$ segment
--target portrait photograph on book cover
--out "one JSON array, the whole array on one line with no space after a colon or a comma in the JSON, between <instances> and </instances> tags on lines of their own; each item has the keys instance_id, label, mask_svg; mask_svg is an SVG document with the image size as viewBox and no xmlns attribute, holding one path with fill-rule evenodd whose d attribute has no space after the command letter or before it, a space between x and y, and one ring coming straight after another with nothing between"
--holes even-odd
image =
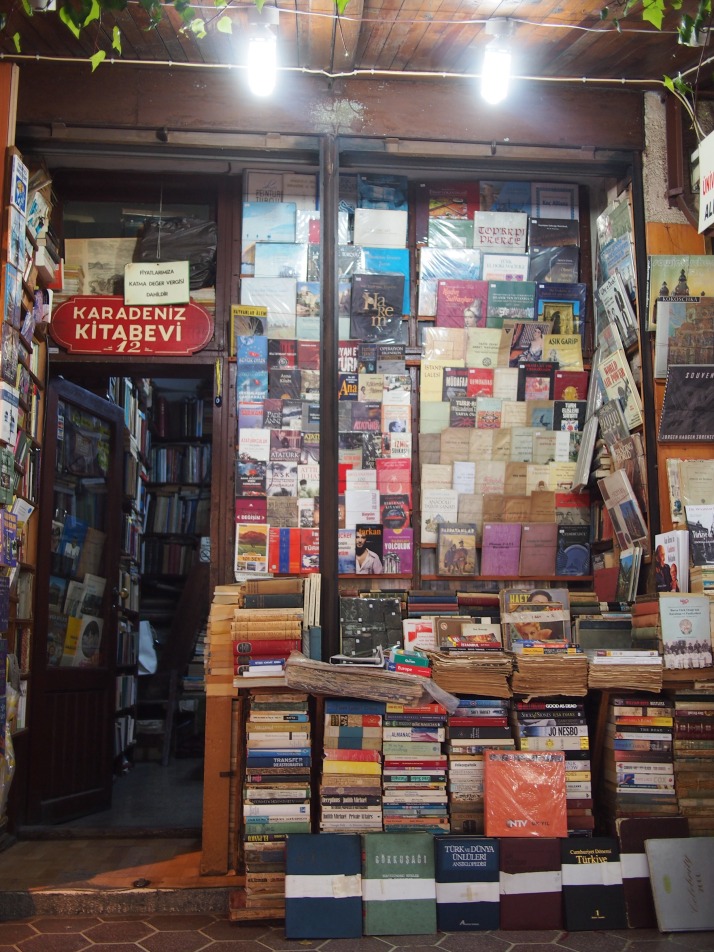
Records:
<instances>
[{"instance_id":1,"label":"portrait photograph on book cover","mask_svg":"<svg viewBox=\"0 0 714 952\"><path fill-rule=\"evenodd\" d=\"M699 442L714 442L714 365L709 364L690 365L670 365L668 369L658 436L660 442L676 441Z\"/></svg>"}]
</instances>

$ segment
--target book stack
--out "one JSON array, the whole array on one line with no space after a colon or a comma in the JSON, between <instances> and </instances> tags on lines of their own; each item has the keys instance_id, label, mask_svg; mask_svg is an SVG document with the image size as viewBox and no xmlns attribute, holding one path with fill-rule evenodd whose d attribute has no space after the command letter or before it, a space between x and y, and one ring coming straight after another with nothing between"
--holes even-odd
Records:
<instances>
[{"instance_id":1,"label":"book stack","mask_svg":"<svg viewBox=\"0 0 714 952\"><path fill-rule=\"evenodd\" d=\"M307 695L293 692L272 693L267 690L256 689L251 692L250 705L246 727L246 761L242 816L246 878L245 893L245 908L265 910L265 914L283 914L285 899L285 841L289 833L309 833L311 826L310 790L311 736Z\"/></svg>"},{"instance_id":2,"label":"book stack","mask_svg":"<svg viewBox=\"0 0 714 952\"><path fill-rule=\"evenodd\" d=\"M525 695L546 696L557 694L573 696L586 696L588 689L588 659L582 654L558 654L528 655L522 653L514 653L514 670L511 680L512 693Z\"/></svg>"},{"instance_id":3,"label":"book stack","mask_svg":"<svg viewBox=\"0 0 714 952\"><path fill-rule=\"evenodd\" d=\"M427 615L451 615L459 613L459 602L455 592L445 591L428 591L414 590L409 592L407 603L407 613L409 618L417 618Z\"/></svg>"},{"instance_id":4,"label":"book stack","mask_svg":"<svg viewBox=\"0 0 714 952\"><path fill-rule=\"evenodd\" d=\"M698 835L714 835L714 693L710 691L678 691L674 697L674 769L676 790L680 813L688 818L692 833Z\"/></svg>"},{"instance_id":5,"label":"book stack","mask_svg":"<svg viewBox=\"0 0 714 952\"><path fill-rule=\"evenodd\" d=\"M694 593L701 593L708 594L710 598L714 597L714 565L702 565L690 567L690 591Z\"/></svg>"},{"instance_id":6,"label":"book stack","mask_svg":"<svg viewBox=\"0 0 714 952\"><path fill-rule=\"evenodd\" d=\"M460 614L476 616L489 619L489 621L497 623L500 617L499 592L495 591L491 592L470 591L457 591L457 597L458 609Z\"/></svg>"},{"instance_id":7,"label":"book stack","mask_svg":"<svg viewBox=\"0 0 714 952\"><path fill-rule=\"evenodd\" d=\"M383 797L384 827L386 832L419 831L435 833L449 832L446 780L447 759L443 751L447 710L438 704L430 703L423 706L388 704L383 725L383 754L384 758Z\"/></svg>"},{"instance_id":8,"label":"book stack","mask_svg":"<svg viewBox=\"0 0 714 952\"><path fill-rule=\"evenodd\" d=\"M435 681L446 690L460 692L476 693L498 697L509 697L511 692L506 681L511 671L511 662L502 649L499 624L492 623L488 617L474 618L460 614L457 618L435 618L436 652L431 655Z\"/></svg>"},{"instance_id":9,"label":"book stack","mask_svg":"<svg viewBox=\"0 0 714 952\"><path fill-rule=\"evenodd\" d=\"M661 634L659 610L659 600L657 596L652 594L637 595L631 607L632 617L632 633L633 647L647 649L658 648L661 643Z\"/></svg>"},{"instance_id":10,"label":"book stack","mask_svg":"<svg viewBox=\"0 0 714 952\"><path fill-rule=\"evenodd\" d=\"M231 626L235 686L240 685L245 678L259 678L282 677L284 672L284 663L290 652L302 649L303 621L303 581L300 577L289 578L249 580L241 585L240 607L235 609Z\"/></svg>"},{"instance_id":11,"label":"book stack","mask_svg":"<svg viewBox=\"0 0 714 952\"><path fill-rule=\"evenodd\" d=\"M448 777L449 811L452 833L483 834L483 813L484 809L483 788L483 750L485 746L515 747L508 720L509 704L507 700L498 700L487 697L460 697L458 708L448 717L447 729L449 744L447 749L448 763Z\"/></svg>"},{"instance_id":12,"label":"book stack","mask_svg":"<svg viewBox=\"0 0 714 952\"><path fill-rule=\"evenodd\" d=\"M657 649L612 649L598 648L585 651L588 661L588 686L595 689L608 687L623 690L646 690L656 692L661 691L663 675L663 661Z\"/></svg>"},{"instance_id":13,"label":"book stack","mask_svg":"<svg viewBox=\"0 0 714 952\"><path fill-rule=\"evenodd\" d=\"M571 700L538 700L516 700L512 701L511 720L517 747L522 750L562 750L565 754L567 824L570 835L590 835L594 827L589 737L583 702Z\"/></svg>"},{"instance_id":14,"label":"book stack","mask_svg":"<svg viewBox=\"0 0 714 952\"><path fill-rule=\"evenodd\" d=\"M227 586L216 586L209 612L206 633L204 658L206 691L207 696L226 695L231 697L234 693L233 685L234 671L233 637L231 631L234 612L240 607L242 590L238 583Z\"/></svg>"},{"instance_id":15,"label":"book stack","mask_svg":"<svg viewBox=\"0 0 714 952\"><path fill-rule=\"evenodd\" d=\"M604 745L604 775L603 792L604 802L612 818L631 816L664 815L678 814L672 758L673 706L669 699L640 694L611 696Z\"/></svg>"},{"instance_id":16,"label":"book stack","mask_svg":"<svg viewBox=\"0 0 714 952\"><path fill-rule=\"evenodd\" d=\"M346 698L326 698L325 705L324 747L320 795L321 807L320 827L322 831L345 832L378 831L382 829L382 777L381 756L384 703Z\"/></svg>"}]
</instances>

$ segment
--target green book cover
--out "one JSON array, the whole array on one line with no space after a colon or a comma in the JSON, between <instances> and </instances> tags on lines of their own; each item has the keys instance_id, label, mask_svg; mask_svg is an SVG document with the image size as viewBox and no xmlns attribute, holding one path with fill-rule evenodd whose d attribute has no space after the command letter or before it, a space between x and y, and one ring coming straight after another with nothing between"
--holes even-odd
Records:
<instances>
[{"instance_id":1,"label":"green book cover","mask_svg":"<svg viewBox=\"0 0 714 952\"><path fill-rule=\"evenodd\" d=\"M436 895L433 836L428 833L400 833L368 833L362 835L362 882L364 929L364 935L386 935L431 934L436 932Z\"/></svg>"}]
</instances>

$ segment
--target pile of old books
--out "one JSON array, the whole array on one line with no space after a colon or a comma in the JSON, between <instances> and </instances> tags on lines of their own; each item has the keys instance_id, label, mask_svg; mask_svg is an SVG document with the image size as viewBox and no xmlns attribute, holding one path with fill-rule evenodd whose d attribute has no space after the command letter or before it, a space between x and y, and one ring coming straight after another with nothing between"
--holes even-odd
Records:
<instances>
[{"instance_id":1,"label":"pile of old books","mask_svg":"<svg viewBox=\"0 0 714 952\"><path fill-rule=\"evenodd\" d=\"M266 910L266 914L283 914L285 890L285 840L290 833L309 833L311 828L310 783L311 753L311 731L307 695L288 692L274 693L257 689L251 693L249 713L246 725L246 769L243 796L243 830L245 869L245 908Z\"/></svg>"},{"instance_id":2,"label":"pile of old books","mask_svg":"<svg viewBox=\"0 0 714 952\"><path fill-rule=\"evenodd\" d=\"M588 661L588 686L595 689L602 688L613 688L623 690L646 690L658 693L662 689L663 669L663 660L658 651L654 649L609 649L602 648L585 651Z\"/></svg>"},{"instance_id":3,"label":"pile of old books","mask_svg":"<svg viewBox=\"0 0 714 952\"><path fill-rule=\"evenodd\" d=\"M436 618L435 637L438 650L430 654L434 682L446 691L483 695L499 698L508 698L510 694L508 679L512 669L512 664L501 644L499 627L487 618L480 619L461 616L457 618Z\"/></svg>"},{"instance_id":4,"label":"pile of old books","mask_svg":"<svg viewBox=\"0 0 714 952\"><path fill-rule=\"evenodd\" d=\"M384 758L383 796L384 832L408 832L421 831L435 833L449 833L446 782L446 757L443 751L447 710L442 705L434 703L421 706L389 704L384 718L382 747Z\"/></svg>"},{"instance_id":5,"label":"pile of old books","mask_svg":"<svg viewBox=\"0 0 714 952\"><path fill-rule=\"evenodd\" d=\"M678 813L672 757L673 723L674 706L670 699L643 694L611 696L604 744L603 759L604 770L603 799L611 817L669 815Z\"/></svg>"},{"instance_id":6,"label":"pile of old books","mask_svg":"<svg viewBox=\"0 0 714 952\"><path fill-rule=\"evenodd\" d=\"M460 698L457 710L449 716L447 730L448 735L449 791L449 808L452 833L483 834L484 792L483 788L484 766L484 752L485 748L514 749L515 745L508 719L509 700L478 697Z\"/></svg>"},{"instance_id":7,"label":"pile of old books","mask_svg":"<svg viewBox=\"0 0 714 952\"><path fill-rule=\"evenodd\" d=\"M535 700L514 700L512 704L511 721L517 745L520 750L537 751L563 751L565 755L566 807L569 835L590 835L594 828L589 737L583 702L567 699L556 701L546 698Z\"/></svg>"},{"instance_id":8,"label":"pile of old books","mask_svg":"<svg viewBox=\"0 0 714 952\"><path fill-rule=\"evenodd\" d=\"M681 813L688 818L691 832L697 835L714 835L714 690L677 691L674 697L674 768L678 801Z\"/></svg>"},{"instance_id":9,"label":"pile of old books","mask_svg":"<svg viewBox=\"0 0 714 952\"><path fill-rule=\"evenodd\" d=\"M285 667L286 684L294 689L316 694L356 697L380 701L396 701L408 704L420 703L426 690L430 692L434 690L430 679L416 676L389 672L377 667L329 664L311 660L295 652L287 661Z\"/></svg>"},{"instance_id":10,"label":"pile of old books","mask_svg":"<svg viewBox=\"0 0 714 952\"><path fill-rule=\"evenodd\" d=\"M320 799L321 805L320 830L340 833L376 831L382 830L382 767L381 763L382 731L384 704L374 701L349 698L327 698L324 703L324 745Z\"/></svg>"},{"instance_id":11,"label":"pile of old books","mask_svg":"<svg viewBox=\"0 0 714 952\"><path fill-rule=\"evenodd\" d=\"M534 654L514 653L515 665L511 680L511 687L514 694L534 695L538 697L556 695L585 696L588 690L588 662L584 654Z\"/></svg>"}]
</instances>

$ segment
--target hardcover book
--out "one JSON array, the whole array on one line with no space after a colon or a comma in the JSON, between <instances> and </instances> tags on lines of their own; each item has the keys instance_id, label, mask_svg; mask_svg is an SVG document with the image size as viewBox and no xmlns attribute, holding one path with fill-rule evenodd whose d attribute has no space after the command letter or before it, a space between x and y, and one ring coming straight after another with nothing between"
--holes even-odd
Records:
<instances>
[{"instance_id":1,"label":"hardcover book","mask_svg":"<svg viewBox=\"0 0 714 952\"><path fill-rule=\"evenodd\" d=\"M546 361L525 361L518 366L518 400L528 401L533 400L552 400L555 372L559 369L557 363Z\"/></svg>"},{"instance_id":2,"label":"hardcover book","mask_svg":"<svg viewBox=\"0 0 714 952\"><path fill-rule=\"evenodd\" d=\"M407 316L411 313L410 308L410 265L409 248L377 248L365 246L362 250L361 270L366 273L391 273L404 275L404 288L402 304L402 313Z\"/></svg>"},{"instance_id":3,"label":"hardcover book","mask_svg":"<svg viewBox=\"0 0 714 952\"><path fill-rule=\"evenodd\" d=\"M352 291L350 319L350 333L352 337L365 341L390 341L399 342L402 338L402 315L404 284L404 276L395 274L366 274L356 273L352 279Z\"/></svg>"},{"instance_id":4,"label":"hardcover book","mask_svg":"<svg viewBox=\"0 0 714 952\"><path fill-rule=\"evenodd\" d=\"M505 751L485 750L484 755L484 771L485 831L487 836L512 837L567 837L565 755L562 750L542 751Z\"/></svg>"},{"instance_id":5,"label":"hardcover book","mask_svg":"<svg viewBox=\"0 0 714 952\"><path fill-rule=\"evenodd\" d=\"M708 664L711 665L711 633L708 595L677 594L659 592L661 631L665 669L688 669L701 667L707 650L704 646L708 646Z\"/></svg>"},{"instance_id":6,"label":"hardcover book","mask_svg":"<svg viewBox=\"0 0 714 952\"><path fill-rule=\"evenodd\" d=\"M587 525L558 525L557 530L557 548L555 562L555 573L559 576L580 576L590 574L590 539L591 527Z\"/></svg>"},{"instance_id":7,"label":"hardcover book","mask_svg":"<svg viewBox=\"0 0 714 952\"><path fill-rule=\"evenodd\" d=\"M534 251L565 246L578 246L580 242L579 221L575 219L536 217L530 217L528 225L528 244L529 250Z\"/></svg>"},{"instance_id":8,"label":"hardcover book","mask_svg":"<svg viewBox=\"0 0 714 952\"><path fill-rule=\"evenodd\" d=\"M524 281L515 281L502 278L488 282L488 294L487 327L494 328L501 328L503 320L526 321L534 319L534 306L535 286L532 282Z\"/></svg>"},{"instance_id":9,"label":"hardcover book","mask_svg":"<svg viewBox=\"0 0 714 952\"><path fill-rule=\"evenodd\" d=\"M684 837L688 836L689 831L687 817L624 817L616 820L616 825L620 848L620 855L622 870L627 920L629 928L657 928L657 923L645 845L646 840Z\"/></svg>"},{"instance_id":10,"label":"hardcover book","mask_svg":"<svg viewBox=\"0 0 714 952\"><path fill-rule=\"evenodd\" d=\"M488 297L488 283L480 280L465 280L446 279L437 281L436 327L485 327Z\"/></svg>"},{"instance_id":11,"label":"hardcover book","mask_svg":"<svg viewBox=\"0 0 714 952\"><path fill-rule=\"evenodd\" d=\"M445 576L477 575L476 526L472 524L452 523L441 522L438 528L437 559L437 574Z\"/></svg>"},{"instance_id":12,"label":"hardcover book","mask_svg":"<svg viewBox=\"0 0 714 952\"><path fill-rule=\"evenodd\" d=\"M482 535L482 554L481 574L484 578L503 576L517 576L519 572L521 525L517 523L484 523Z\"/></svg>"},{"instance_id":13,"label":"hardcover book","mask_svg":"<svg viewBox=\"0 0 714 952\"><path fill-rule=\"evenodd\" d=\"M474 247L483 251L510 252L525 252L528 230L528 215L519 212L477 211L474 215Z\"/></svg>"},{"instance_id":14,"label":"hardcover book","mask_svg":"<svg viewBox=\"0 0 714 952\"><path fill-rule=\"evenodd\" d=\"M361 843L357 834L292 834L288 837L285 855L285 934L288 939L345 938L361 937L362 931Z\"/></svg>"},{"instance_id":15,"label":"hardcover book","mask_svg":"<svg viewBox=\"0 0 714 952\"><path fill-rule=\"evenodd\" d=\"M711 849L711 837L647 839L645 845L658 926L661 932L680 931L700 931L714 929L714 908L710 899L714 893L714 855Z\"/></svg>"},{"instance_id":16,"label":"hardcover book","mask_svg":"<svg viewBox=\"0 0 714 952\"><path fill-rule=\"evenodd\" d=\"M714 366L703 364L670 364L668 370L658 436L659 442L714 442Z\"/></svg>"},{"instance_id":17,"label":"hardcover book","mask_svg":"<svg viewBox=\"0 0 714 952\"><path fill-rule=\"evenodd\" d=\"M528 276L529 280L537 282L568 283L574 283L578 281L580 252L578 247L571 245L566 245L556 248L529 252L529 267Z\"/></svg>"},{"instance_id":18,"label":"hardcover book","mask_svg":"<svg viewBox=\"0 0 714 952\"><path fill-rule=\"evenodd\" d=\"M558 532L559 527L554 523L543 523L527 522L522 524L522 528L518 574L527 577L539 576L546 577L554 574L556 562L556 551Z\"/></svg>"},{"instance_id":19,"label":"hardcover book","mask_svg":"<svg viewBox=\"0 0 714 952\"><path fill-rule=\"evenodd\" d=\"M627 928L622 870L616 838L607 837L565 839L561 843L562 875L565 928L571 931L621 929Z\"/></svg>"},{"instance_id":20,"label":"hardcover book","mask_svg":"<svg viewBox=\"0 0 714 952\"><path fill-rule=\"evenodd\" d=\"M562 900L562 871L559 838L504 838L500 844L500 926L506 930L560 930L563 925Z\"/></svg>"},{"instance_id":21,"label":"hardcover book","mask_svg":"<svg viewBox=\"0 0 714 952\"><path fill-rule=\"evenodd\" d=\"M714 503L698 505L684 505L689 537L689 549L692 565L699 566L714 564Z\"/></svg>"},{"instance_id":22,"label":"hardcover book","mask_svg":"<svg viewBox=\"0 0 714 952\"><path fill-rule=\"evenodd\" d=\"M434 844L435 850L437 925L440 930L447 932L497 929L499 925L499 841L494 838L470 836L435 837Z\"/></svg>"},{"instance_id":23,"label":"hardcover book","mask_svg":"<svg viewBox=\"0 0 714 952\"><path fill-rule=\"evenodd\" d=\"M523 254L500 252L483 252L482 271L483 280L489 281L499 281L523 283L528 283L530 262L529 255Z\"/></svg>"},{"instance_id":24,"label":"hardcover book","mask_svg":"<svg viewBox=\"0 0 714 952\"><path fill-rule=\"evenodd\" d=\"M434 839L431 834L419 832L401 832L397 833L367 833L362 835L362 889L365 935L387 935L432 934L436 932L436 896L434 854Z\"/></svg>"},{"instance_id":25,"label":"hardcover book","mask_svg":"<svg viewBox=\"0 0 714 952\"><path fill-rule=\"evenodd\" d=\"M585 322L588 292L588 286L584 283L548 282L537 281L535 286L536 308L536 320L541 321L550 321L553 326L553 334L583 334Z\"/></svg>"},{"instance_id":26,"label":"hardcover book","mask_svg":"<svg viewBox=\"0 0 714 952\"><path fill-rule=\"evenodd\" d=\"M422 512L421 539L422 543L429 543L436 544L438 537L438 528L441 523L452 523L457 521L458 501L458 493L450 489L426 489L422 494Z\"/></svg>"}]
</instances>

